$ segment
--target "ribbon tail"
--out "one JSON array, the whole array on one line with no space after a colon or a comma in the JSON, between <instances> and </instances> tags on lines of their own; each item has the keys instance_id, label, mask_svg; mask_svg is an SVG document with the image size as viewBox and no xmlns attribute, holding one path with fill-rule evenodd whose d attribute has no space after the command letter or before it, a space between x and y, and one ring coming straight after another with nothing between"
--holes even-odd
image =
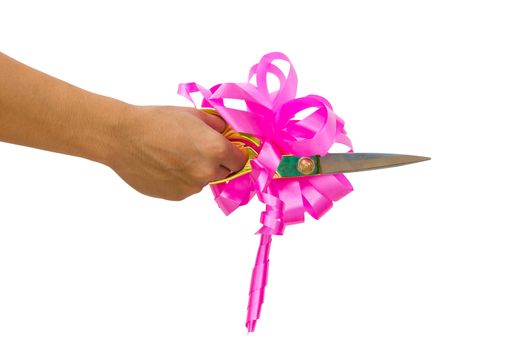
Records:
<instances>
[{"instance_id":1,"label":"ribbon tail","mask_svg":"<svg viewBox=\"0 0 525 350\"><path fill-rule=\"evenodd\" d=\"M251 285L250 286L249 301L247 309L247 313L246 326L249 332L253 332L255 329L256 323L259 318L264 298L265 288L267 283L269 264L269 256L272 239L272 234L261 234L261 238L256 260L252 273Z\"/></svg>"}]
</instances>

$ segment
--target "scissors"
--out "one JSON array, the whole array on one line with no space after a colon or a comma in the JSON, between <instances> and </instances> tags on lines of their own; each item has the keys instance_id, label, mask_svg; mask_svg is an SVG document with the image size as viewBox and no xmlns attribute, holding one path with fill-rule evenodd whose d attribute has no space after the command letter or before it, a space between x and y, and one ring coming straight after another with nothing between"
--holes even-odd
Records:
<instances>
[{"instance_id":1,"label":"scissors","mask_svg":"<svg viewBox=\"0 0 525 350\"><path fill-rule=\"evenodd\" d=\"M399 154L381 153L330 153L323 156L319 155L306 156L283 155L273 178L285 178L311 176L326 174L348 173L361 171L381 169L411 164L429 160L432 159L429 157ZM256 158L258 154L255 149L261 145L260 139L250 134L235 131L228 124L222 134L248 156L248 160L243 169L230 175L223 179L211 182L209 184L216 184L223 183L249 173L252 171L251 163L249 160ZM208 108L201 108L201 110L215 116L220 117L220 115L216 110Z\"/></svg>"}]
</instances>

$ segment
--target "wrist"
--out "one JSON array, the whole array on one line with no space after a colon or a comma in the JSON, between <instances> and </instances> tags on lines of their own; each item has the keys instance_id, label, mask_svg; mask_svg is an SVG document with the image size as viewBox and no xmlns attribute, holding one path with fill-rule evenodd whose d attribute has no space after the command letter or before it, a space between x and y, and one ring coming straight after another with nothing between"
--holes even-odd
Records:
<instances>
[{"instance_id":1,"label":"wrist","mask_svg":"<svg viewBox=\"0 0 525 350\"><path fill-rule=\"evenodd\" d=\"M129 128L130 121L137 107L121 101L116 100L112 100L111 108L102 108L102 113L104 114L101 119L103 120L102 125L102 129L99 134L103 135L99 147L94 148L93 158L91 159L113 168L120 157L119 155L121 150L126 142L127 129Z\"/></svg>"},{"instance_id":2,"label":"wrist","mask_svg":"<svg viewBox=\"0 0 525 350\"><path fill-rule=\"evenodd\" d=\"M81 98L78 110L80 114L78 118L85 121L84 130L79 130L78 135L80 139L78 143L79 147L77 155L100 163L111 167L117 155L121 138L124 122L133 106L122 101L94 94L88 93L86 97Z\"/></svg>"}]
</instances>

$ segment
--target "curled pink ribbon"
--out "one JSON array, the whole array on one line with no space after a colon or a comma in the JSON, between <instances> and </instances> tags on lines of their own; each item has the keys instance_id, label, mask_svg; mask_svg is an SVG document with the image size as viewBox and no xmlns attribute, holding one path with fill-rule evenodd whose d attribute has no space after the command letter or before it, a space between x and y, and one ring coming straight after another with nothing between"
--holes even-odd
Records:
<instances>
[{"instance_id":1,"label":"curled pink ribbon","mask_svg":"<svg viewBox=\"0 0 525 350\"><path fill-rule=\"evenodd\" d=\"M352 145L344 129L344 121L335 114L329 102L321 96L313 95L296 98L297 84L297 75L287 56L277 51L263 56L259 63L250 69L248 82L255 77L256 84L248 83L225 83L216 85L208 90L195 83L180 84L178 93L192 101L191 93L200 93L203 97L201 108L214 108L234 130L254 135L262 142L256 149L258 156L251 161L252 172L231 180L225 183L210 185L216 201L224 213L228 215L240 206L245 205L256 195L260 201L266 204L266 210L262 212L260 221L263 226L256 232L262 235L252 276L246 324L249 332L253 332L260 315L268 273L270 247L273 235L282 235L287 225L303 223L305 212L318 220L333 206L333 202L340 199L352 191L352 186L343 174L309 176L292 178L273 178L282 156L289 154L299 156L325 155L335 143L346 145L352 153ZM225 98L245 101L246 110L228 108L224 103ZM279 80L279 88L273 92L268 91L268 74L272 74ZM272 62L282 60L289 64L289 71L287 75ZM313 112L301 119L295 117L300 111L313 108Z\"/></svg>"}]
</instances>

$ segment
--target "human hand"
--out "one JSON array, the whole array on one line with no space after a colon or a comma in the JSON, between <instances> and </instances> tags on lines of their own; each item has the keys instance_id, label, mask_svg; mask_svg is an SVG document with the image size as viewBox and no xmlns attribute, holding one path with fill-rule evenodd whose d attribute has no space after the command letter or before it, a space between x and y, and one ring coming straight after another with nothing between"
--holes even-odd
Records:
<instances>
[{"instance_id":1,"label":"human hand","mask_svg":"<svg viewBox=\"0 0 525 350\"><path fill-rule=\"evenodd\" d=\"M160 106L130 106L119 120L115 135L116 141L107 163L120 177L136 190L146 195L171 200L181 200L198 192L211 181L222 179L243 168L246 162L246 156L220 133L226 128L225 122L219 118L193 108Z\"/></svg>"},{"instance_id":2,"label":"human hand","mask_svg":"<svg viewBox=\"0 0 525 350\"><path fill-rule=\"evenodd\" d=\"M193 108L158 106L139 107L83 90L24 65L0 52L0 141L82 157L108 165L133 188L146 195L172 200L180 200L199 191L211 181L222 179L244 167L247 157L221 134L226 127L224 120Z\"/></svg>"}]
</instances>

